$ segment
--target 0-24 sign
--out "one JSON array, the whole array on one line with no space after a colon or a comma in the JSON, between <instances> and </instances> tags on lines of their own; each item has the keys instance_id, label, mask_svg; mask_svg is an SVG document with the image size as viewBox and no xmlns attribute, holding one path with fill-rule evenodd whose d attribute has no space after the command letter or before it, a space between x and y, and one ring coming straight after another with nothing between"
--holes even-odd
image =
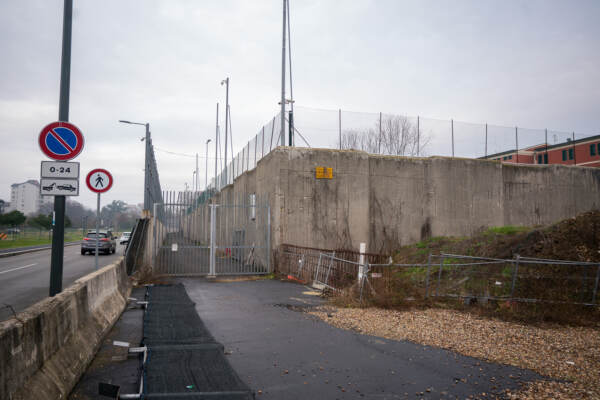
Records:
<instances>
[{"instance_id":1,"label":"0-24 sign","mask_svg":"<svg viewBox=\"0 0 600 400\"><path fill-rule=\"evenodd\" d=\"M41 178L53 178L74 179L78 179L80 170L78 162L67 162L45 161L41 161Z\"/></svg>"}]
</instances>

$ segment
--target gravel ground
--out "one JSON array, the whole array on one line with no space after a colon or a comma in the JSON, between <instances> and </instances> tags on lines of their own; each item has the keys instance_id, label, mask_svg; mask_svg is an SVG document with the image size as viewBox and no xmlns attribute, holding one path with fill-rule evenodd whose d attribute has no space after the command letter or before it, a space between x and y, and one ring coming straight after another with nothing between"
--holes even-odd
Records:
<instances>
[{"instance_id":1,"label":"gravel ground","mask_svg":"<svg viewBox=\"0 0 600 400\"><path fill-rule=\"evenodd\" d=\"M324 306L311 311L312 314L337 327L354 330L366 334L399 340L404 340L447 349L469 356L528 369L561 381L539 381L528 384L518 393L506 392L509 399L600 399L600 328L567 327L554 325L540 326L523 325L480 317L452 310L436 309L405 311L397 311L372 308L364 309Z\"/></svg>"}]
</instances>

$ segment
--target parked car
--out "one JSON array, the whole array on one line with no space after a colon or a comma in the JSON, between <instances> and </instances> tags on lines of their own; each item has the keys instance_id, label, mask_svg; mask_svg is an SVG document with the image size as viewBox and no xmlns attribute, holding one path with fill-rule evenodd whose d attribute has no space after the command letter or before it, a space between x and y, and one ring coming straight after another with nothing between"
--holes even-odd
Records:
<instances>
[{"instance_id":1,"label":"parked car","mask_svg":"<svg viewBox=\"0 0 600 400\"><path fill-rule=\"evenodd\" d=\"M10 228L5 232L8 234L18 234L20 233L20 229L18 228Z\"/></svg>"},{"instance_id":2,"label":"parked car","mask_svg":"<svg viewBox=\"0 0 600 400\"><path fill-rule=\"evenodd\" d=\"M90 230L86 235L81 243L81 254L84 255L89 252L90 254L95 252L96 246L96 242L98 242L98 251L107 254L116 252L116 238L111 231L99 231L98 233L94 230Z\"/></svg>"},{"instance_id":3,"label":"parked car","mask_svg":"<svg viewBox=\"0 0 600 400\"><path fill-rule=\"evenodd\" d=\"M129 243L131 236L131 232L123 232L119 240L119 242L121 245Z\"/></svg>"}]
</instances>

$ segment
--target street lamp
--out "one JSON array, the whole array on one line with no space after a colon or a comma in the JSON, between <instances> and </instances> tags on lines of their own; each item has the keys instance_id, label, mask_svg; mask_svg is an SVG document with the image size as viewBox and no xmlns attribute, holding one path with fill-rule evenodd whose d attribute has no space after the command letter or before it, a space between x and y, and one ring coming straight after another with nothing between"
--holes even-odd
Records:
<instances>
[{"instance_id":1,"label":"street lamp","mask_svg":"<svg viewBox=\"0 0 600 400\"><path fill-rule=\"evenodd\" d=\"M207 173L208 151L208 145L210 141L211 143L211 139L208 139L206 142L206 148L205 167L205 191L207 191L208 187L207 177ZM216 185L216 182L215 183Z\"/></svg>"},{"instance_id":2,"label":"street lamp","mask_svg":"<svg viewBox=\"0 0 600 400\"><path fill-rule=\"evenodd\" d=\"M140 140L145 141L145 165L144 172L145 170L144 185L144 213L149 213L151 209L150 199L149 194L149 170L150 148L150 142L151 144L150 134L149 123L144 123L134 122L126 120L119 120L120 123L128 124L139 125L145 126L145 137Z\"/></svg>"}]
</instances>

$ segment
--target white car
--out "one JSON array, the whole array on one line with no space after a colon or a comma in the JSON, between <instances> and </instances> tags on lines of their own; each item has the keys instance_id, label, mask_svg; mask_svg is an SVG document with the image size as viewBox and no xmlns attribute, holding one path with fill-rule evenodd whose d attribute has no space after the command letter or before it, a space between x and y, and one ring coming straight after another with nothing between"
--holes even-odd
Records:
<instances>
[{"instance_id":1,"label":"white car","mask_svg":"<svg viewBox=\"0 0 600 400\"><path fill-rule=\"evenodd\" d=\"M128 243L131 237L131 232L123 232L119 240L119 242L121 245L126 244Z\"/></svg>"}]
</instances>

